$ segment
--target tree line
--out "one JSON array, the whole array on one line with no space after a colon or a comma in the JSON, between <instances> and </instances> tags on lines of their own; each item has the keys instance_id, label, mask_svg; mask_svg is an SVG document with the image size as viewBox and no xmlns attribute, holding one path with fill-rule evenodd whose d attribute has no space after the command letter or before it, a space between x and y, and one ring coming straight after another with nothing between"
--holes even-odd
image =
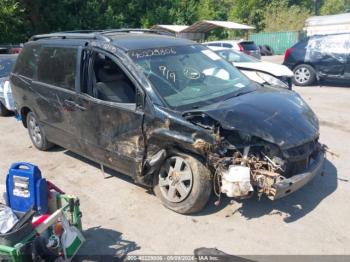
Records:
<instances>
[{"instance_id":1,"label":"tree line","mask_svg":"<svg viewBox=\"0 0 350 262\"><path fill-rule=\"evenodd\" d=\"M299 30L303 27L305 19L317 13L323 14L335 14L349 11L350 0L57 0L0 0L0 43L17 43L26 41L31 35L58 31L83 30L113 28L147 28L155 24L185 24L189 25L197 21L205 19L212 20L229 20L248 24L256 27L256 31L276 31ZM227 32L214 32L214 36L224 37Z\"/></svg>"}]
</instances>

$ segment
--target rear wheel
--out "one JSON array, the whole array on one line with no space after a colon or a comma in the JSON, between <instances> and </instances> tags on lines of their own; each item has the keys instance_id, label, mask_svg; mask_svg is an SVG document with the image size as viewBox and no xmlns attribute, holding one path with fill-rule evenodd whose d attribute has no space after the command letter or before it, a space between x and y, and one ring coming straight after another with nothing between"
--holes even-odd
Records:
<instances>
[{"instance_id":1,"label":"rear wheel","mask_svg":"<svg viewBox=\"0 0 350 262\"><path fill-rule=\"evenodd\" d=\"M177 154L166 159L161 168L158 175L155 175L155 182L154 191L156 195L161 201L164 206L176 212L184 214L188 214L200 211L207 203L211 194L212 185L210 171L198 160L191 156L183 154Z\"/></svg>"},{"instance_id":2,"label":"rear wheel","mask_svg":"<svg viewBox=\"0 0 350 262\"><path fill-rule=\"evenodd\" d=\"M0 116L7 116L11 113L10 112L0 101Z\"/></svg>"},{"instance_id":3,"label":"rear wheel","mask_svg":"<svg viewBox=\"0 0 350 262\"><path fill-rule=\"evenodd\" d=\"M35 147L40 150L45 151L53 147L53 144L49 142L46 138L45 134L36 117L33 112L29 112L26 117L28 132L32 142Z\"/></svg>"},{"instance_id":4,"label":"rear wheel","mask_svg":"<svg viewBox=\"0 0 350 262\"><path fill-rule=\"evenodd\" d=\"M296 66L293 71L294 74L293 81L294 84L300 86L306 86L314 84L314 83L316 79L316 73L313 67L309 65L305 64L301 64L301 65Z\"/></svg>"}]
</instances>

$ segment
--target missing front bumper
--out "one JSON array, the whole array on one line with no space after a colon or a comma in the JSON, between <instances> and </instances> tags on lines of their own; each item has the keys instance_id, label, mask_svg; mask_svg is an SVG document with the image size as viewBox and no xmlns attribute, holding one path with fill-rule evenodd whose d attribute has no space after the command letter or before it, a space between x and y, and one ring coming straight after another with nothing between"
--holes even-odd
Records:
<instances>
[{"instance_id":1,"label":"missing front bumper","mask_svg":"<svg viewBox=\"0 0 350 262\"><path fill-rule=\"evenodd\" d=\"M296 191L305 185L310 181L317 175L322 173L325 159L325 153L321 151L313 162L305 172L300 174L294 175L294 176L276 183L273 185L274 191L268 196L271 200L275 200L286 196Z\"/></svg>"}]
</instances>

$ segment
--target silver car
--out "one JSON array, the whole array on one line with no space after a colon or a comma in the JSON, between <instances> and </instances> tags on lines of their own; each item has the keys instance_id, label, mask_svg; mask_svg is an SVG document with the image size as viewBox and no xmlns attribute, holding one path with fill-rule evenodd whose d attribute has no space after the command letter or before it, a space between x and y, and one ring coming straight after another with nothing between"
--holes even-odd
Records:
<instances>
[{"instance_id":1,"label":"silver car","mask_svg":"<svg viewBox=\"0 0 350 262\"><path fill-rule=\"evenodd\" d=\"M12 92L9 80L9 76L11 72L17 58L17 55L0 55L0 116L5 116L10 114L10 112L15 110L14 100L12 94Z\"/></svg>"}]
</instances>

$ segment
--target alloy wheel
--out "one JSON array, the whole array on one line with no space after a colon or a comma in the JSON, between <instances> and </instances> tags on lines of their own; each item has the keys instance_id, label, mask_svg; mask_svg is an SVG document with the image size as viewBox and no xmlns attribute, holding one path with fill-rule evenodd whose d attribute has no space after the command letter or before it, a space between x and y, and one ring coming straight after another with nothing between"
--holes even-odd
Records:
<instances>
[{"instance_id":1,"label":"alloy wheel","mask_svg":"<svg viewBox=\"0 0 350 262\"><path fill-rule=\"evenodd\" d=\"M29 131L33 141L36 144L34 145L40 146L42 143L42 136L40 128L35 118L36 117L30 116L29 122Z\"/></svg>"},{"instance_id":2,"label":"alloy wheel","mask_svg":"<svg viewBox=\"0 0 350 262\"><path fill-rule=\"evenodd\" d=\"M165 199L171 202L176 203L183 201L191 192L193 181L193 176L192 171L189 166L184 159L178 156L174 156L167 159L165 163L161 169L159 175L159 185L161 193Z\"/></svg>"},{"instance_id":3,"label":"alloy wheel","mask_svg":"<svg viewBox=\"0 0 350 262\"><path fill-rule=\"evenodd\" d=\"M309 69L305 67L299 67L294 73L295 76L294 77L297 82L301 84L303 84L309 81L311 76L311 73Z\"/></svg>"}]
</instances>

